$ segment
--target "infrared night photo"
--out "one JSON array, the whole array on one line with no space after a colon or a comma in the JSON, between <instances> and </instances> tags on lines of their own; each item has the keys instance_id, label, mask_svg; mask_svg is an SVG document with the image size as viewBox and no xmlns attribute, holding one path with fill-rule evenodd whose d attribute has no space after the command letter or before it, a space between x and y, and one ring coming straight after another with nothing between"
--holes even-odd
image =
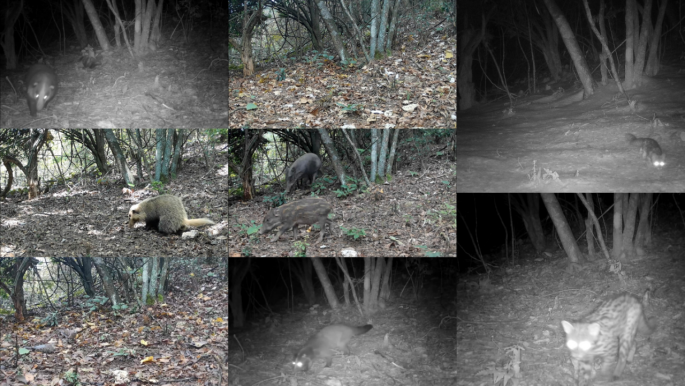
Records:
<instances>
[{"instance_id":1,"label":"infrared night photo","mask_svg":"<svg viewBox=\"0 0 686 386\"><path fill-rule=\"evenodd\" d=\"M457 214L458 219L457 330L458 385L492 384L494 378L504 380L497 385L659 385L684 384L684 355L663 355L673 347L684 347L684 194L629 193L591 194L516 193L512 194L458 194Z\"/></svg>"},{"instance_id":2,"label":"infrared night photo","mask_svg":"<svg viewBox=\"0 0 686 386\"><path fill-rule=\"evenodd\" d=\"M461 0L458 7L458 25L457 116L460 192L504 192L577 191L614 192L654 191L684 192L684 21L685 5L684 1L620 0L523 0L501 1Z\"/></svg>"}]
</instances>

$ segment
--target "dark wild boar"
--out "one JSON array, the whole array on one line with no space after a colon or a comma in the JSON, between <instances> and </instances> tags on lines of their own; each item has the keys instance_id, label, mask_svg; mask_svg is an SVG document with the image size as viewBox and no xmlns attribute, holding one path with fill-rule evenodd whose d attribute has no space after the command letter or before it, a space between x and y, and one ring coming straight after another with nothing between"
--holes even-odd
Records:
<instances>
[{"instance_id":1,"label":"dark wild boar","mask_svg":"<svg viewBox=\"0 0 686 386\"><path fill-rule=\"evenodd\" d=\"M320 236L317 243L321 243L324 235L324 225L328 223L332 235L332 222L328 219L328 215L332 210L331 205L323 199L319 198L306 198L299 200L287 203L277 208L272 208L264 218L260 234L264 234L279 226L280 227L275 237L271 239L271 242L278 240L282 233L291 228L293 229L293 241L296 237L296 232L299 224L311 225L318 222L320 229Z\"/></svg>"},{"instance_id":2,"label":"dark wild boar","mask_svg":"<svg viewBox=\"0 0 686 386\"><path fill-rule=\"evenodd\" d=\"M286 193L289 193L296 182L302 178L307 178L310 182L310 189L321 166L321 161L317 155L313 153L307 153L297 159L290 167L286 169L286 180L287 182Z\"/></svg>"}]
</instances>

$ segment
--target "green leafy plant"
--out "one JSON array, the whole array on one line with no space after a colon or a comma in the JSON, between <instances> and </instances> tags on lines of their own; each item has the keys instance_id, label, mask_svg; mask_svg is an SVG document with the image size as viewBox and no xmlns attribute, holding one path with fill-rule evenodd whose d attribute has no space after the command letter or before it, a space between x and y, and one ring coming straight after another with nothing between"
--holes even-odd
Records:
<instances>
[{"instance_id":1,"label":"green leafy plant","mask_svg":"<svg viewBox=\"0 0 686 386\"><path fill-rule=\"evenodd\" d=\"M134 349L126 349L122 348L117 352L113 352L109 351L109 353L116 357L117 356L132 356L132 357L136 355L136 350Z\"/></svg>"},{"instance_id":2,"label":"green leafy plant","mask_svg":"<svg viewBox=\"0 0 686 386\"><path fill-rule=\"evenodd\" d=\"M358 63L355 59L349 58L344 60L343 60L339 63L342 69L343 68L348 67L352 67L357 66L357 62Z\"/></svg>"},{"instance_id":3,"label":"green leafy plant","mask_svg":"<svg viewBox=\"0 0 686 386\"><path fill-rule=\"evenodd\" d=\"M342 197L350 195L359 190L361 192L365 192L367 188L364 185L360 186L358 184L358 180L352 177L348 176L346 178L346 185L341 187L335 191L338 197Z\"/></svg>"},{"instance_id":4,"label":"green leafy plant","mask_svg":"<svg viewBox=\"0 0 686 386\"><path fill-rule=\"evenodd\" d=\"M293 252L293 257L307 257L306 253L307 247L310 244L304 241L297 241L293 243L293 246L295 250Z\"/></svg>"},{"instance_id":5,"label":"green leafy plant","mask_svg":"<svg viewBox=\"0 0 686 386\"><path fill-rule=\"evenodd\" d=\"M352 236L354 239L358 239L360 237L366 236L365 230L362 228L363 229L353 228L349 228L341 227L342 231L344 235Z\"/></svg>"},{"instance_id":6,"label":"green leafy plant","mask_svg":"<svg viewBox=\"0 0 686 386\"><path fill-rule=\"evenodd\" d=\"M431 222L437 222L441 220L447 218L450 222L450 219L456 219L456 210L455 206L448 203L443 203L444 208L437 210L429 210L427 213L428 217L431 218Z\"/></svg>"},{"instance_id":7,"label":"green leafy plant","mask_svg":"<svg viewBox=\"0 0 686 386\"><path fill-rule=\"evenodd\" d=\"M158 181L153 181L152 183L152 187L153 189L161 194L163 194L164 193L163 188L164 190L164 185L162 182Z\"/></svg>"},{"instance_id":8,"label":"green leafy plant","mask_svg":"<svg viewBox=\"0 0 686 386\"><path fill-rule=\"evenodd\" d=\"M323 174L325 175L318 175L317 178L316 183L315 181L314 186L317 186L321 184L322 188L328 185L329 185L333 184L336 180L336 178L329 175Z\"/></svg>"},{"instance_id":9,"label":"green leafy plant","mask_svg":"<svg viewBox=\"0 0 686 386\"><path fill-rule=\"evenodd\" d=\"M286 196L284 192L282 192L278 194L273 196L266 196L263 200L263 202L271 204L271 207L277 207L282 205L286 203Z\"/></svg>"},{"instance_id":10,"label":"green leafy plant","mask_svg":"<svg viewBox=\"0 0 686 386\"><path fill-rule=\"evenodd\" d=\"M321 178L318 178L316 182L311 185L311 192L312 192L310 196L315 197L319 196L325 188L326 188L324 179L320 177Z\"/></svg>"},{"instance_id":11,"label":"green leafy plant","mask_svg":"<svg viewBox=\"0 0 686 386\"><path fill-rule=\"evenodd\" d=\"M68 382L73 386L77 386L81 385L78 374L70 371L66 373L65 373L63 377L63 379L67 382Z\"/></svg>"},{"instance_id":12,"label":"green leafy plant","mask_svg":"<svg viewBox=\"0 0 686 386\"><path fill-rule=\"evenodd\" d=\"M353 193L357 189L357 185L355 184L349 184L345 186L342 186L338 189L335 192L338 198L339 197L344 197L349 195Z\"/></svg>"},{"instance_id":13,"label":"green leafy plant","mask_svg":"<svg viewBox=\"0 0 686 386\"><path fill-rule=\"evenodd\" d=\"M306 59L307 63L314 63L319 67L323 66L324 62L323 58L324 59L329 60L333 60L334 56L330 55L325 51L321 53L318 53L317 49L312 51L313 55L312 56Z\"/></svg>"},{"instance_id":14,"label":"green leafy plant","mask_svg":"<svg viewBox=\"0 0 686 386\"><path fill-rule=\"evenodd\" d=\"M124 304L117 304L112 307L113 311L113 314L116 316L120 316L119 313L119 311L123 311L127 309L128 309L128 305Z\"/></svg>"},{"instance_id":15,"label":"green leafy plant","mask_svg":"<svg viewBox=\"0 0 686 386\"><path fill-rule=\"evenodd\" d=\"M87 295L83 295L86 297L85 306L85 307L89 307L89 313L90 313L96 310L101 306L105 304L109 299L107 297L103 296L96 296L92 298L91 298Z\"/></svg>"},{"instance_id":16,"label":"green leafy plant","mask_svg":"<svg viewBox=\"0 0 686 386\"><path fill-rule=\"evenodd\" d=\"M253 220L252 219L249 225L241 224L234 224L233 228L236 234L240 234L245 233L245 234L250 236L254 235L259 232L261 224L258 224Z\"/></svg>"},{"instance_id":17,"label":"green leafy plant","mask_svg":"<svg viewBox=\"0 0 686 386\"><path fill-rule=\"evenodd\" d=\"M359 112L363 110L364 109L364 105L360 104L352 104L344 105L346 104L337 103L341 108L342 106L342 110L348 112Z\"/></svg>"},{"instance_id":18,"label":"green leafy plant","mask_svg":"<svg viewBox=\"0 0 686 386\"><path fill-rule=\"evenodd\" d=\"M41 323L42 325L50 327L54 327L58 325L60 317L58 312L53 312L46 315L42 320L41 318Z\"/></svg>"}]
</instances>

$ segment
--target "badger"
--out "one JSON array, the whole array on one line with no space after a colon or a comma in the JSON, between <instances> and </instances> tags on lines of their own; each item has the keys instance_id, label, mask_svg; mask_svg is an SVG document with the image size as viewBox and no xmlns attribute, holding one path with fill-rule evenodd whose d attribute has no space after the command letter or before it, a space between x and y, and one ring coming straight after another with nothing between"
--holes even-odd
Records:
<instances>
[{"instance_id":1,"label":"badger","mask_svg":"<svg viewBox=\"0 0 686 386\"><path fill-rule=\"evenodd\" d=\"M331 367L333 354L332 349L342 349L344 353L349 354L350 350L348 346L350 339L354 336L363 334L369 331L373 326L368 324L363 326L356 327L343 324L336 324L325 327L309 339L305 345L294 355L293 365L306 371L310 368L312 362L316 359L321 358L327 361L325 367Z\"/></svg>"},{"instance_id":2,"label":"badger","mask_svg":"<svg viewBox=\"0 0 686 386\"><path fill-rule=\"evenodd\" d=\"M57 92L58 80L54 70L48 66L43 64L36 64L29 68L28 72L25 78L26 91L25 95L31 116L37 116L37 112L47 107L48 102L54 98Z\"/></svg>"}]
</instances>

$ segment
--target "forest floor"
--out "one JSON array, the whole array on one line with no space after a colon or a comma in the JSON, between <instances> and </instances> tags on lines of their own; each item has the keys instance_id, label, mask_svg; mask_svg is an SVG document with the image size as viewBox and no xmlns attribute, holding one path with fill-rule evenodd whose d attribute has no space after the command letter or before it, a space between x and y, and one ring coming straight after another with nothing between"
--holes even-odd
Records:
<instances>
[{"instance_id":1,"label":"forest floor","mask_svg":"<svg viewBox=\"0 0 686 386\"><path fill-rule=\"evenodd\" d=\"M129 127L132 118L139 127L224 127L227 123L227 112L223 102L227 98L225 65L220 65L227 57L227 46L217 34L211 39L202 33L190 37L178 37L165 42L166 49L159 49L146 55L146 64L131 72L131 67L137 65L127 58L129 51L124 47L112 47L106 55L105 64L99 62L95 69L84 69L80 62L81 50L76 44L65 50L58 40L44 51L57 59L51 65L59 79L58 91L45 109L38 112L37 117L31 117L23 92L18 99L12 87L0 87L0 97L6 102L12 94L14 103L3 102L3 117L13 118L0 120L1 128L34 127L68 128L73 127L95 127L106 128ZM15 85L25 78L25 70L10 71L1 66L0 76L7 81L14 79ZM95 80L112 86L112 90L100 87L85 87ZM191 71L195 76L185 76L185 70ZM6 105L13 111L5 110Z\"/></svg>"},{"instance_id":2,"label":"forest floor","mask_svg":"<svg viewBox=\"0 0 686 386\"><path fill-rule=\"evenodd\" d=\"M188 227L184 230L194 241L176 233L166 234L158 231L154 225L147 229L145 222L136 222L132 228L128 228L128 212L133 205L156 195L142 190L130 195L122 195L121 189L102 189L87 195L71 193L66 185L60 184L54 186L49 193L33 200L27 200L23 197L16 196L0 202L0 212L5 214L4 220L13 225L2 227L3 240L18 252L40 243L40 256L73 256L83 247L83 255L94 255L106 258L117 256L144 257L150 256L171 257L204 256L210 255L219 256L226 253L226 248L221 241L221 228L229 219L222 211L226 206L227 167L207 173L202 167L192 161L186 163L182 172L178 174L179 183L170 184L167 193L181 197L188 218L209 218L217 224L198 227ZM202 180L216 188L205 192L201 186L184 186L183 181L191 181L196 179ZM87 179L83 185L93 188L106 182ZM9 249L0 253L6 255L15 250Z\"/></svg>"},{"instance_id":3,"label":"forest floor","mask_svg":"<svg viewBox=\"0 0 686 386\"><path fill-rule=\"evenodd\" d=\"M684 242L682 221L676 214L670 220L680 226L654 230L653 250L648 250L640 260L622 262L621 271L616 274L609 273L607 260L601 256L580 264L571 265L563 250L558 250L549 258L537 255L530 244L523 246L516 266L495 261L489 263L503 266L488 275L464 275L457 277L457 349L459 384L463 386L493 384L493 380L519 379L519 384L536 385L574 385L573 368L565 341L561 320L578 320L597 307L600 302L626 292L632 293L641 298L648 287L653 287L644 313L653 330L650 335L639 334L636 340L636 351L632 362L627 364L618 381L610 384L617 386L632 386L668 384L683 385L684 375L683 343L684 339L684 290L675 290L684 286Z\"/></svg>"},{"instance_id":4,"label":"forest floor","mask_svg":"<svg viewBox=\"0 0 686 386\"><path fill-rule=\"evenodd\" d=\"M289 63L281 72L280 68L263 69L248 77L238 77L231 73L229 80L229 127L272 128L388 128L455 128L456 98L456 58L454 52L456 41L454 36L448 37L444 32L430 34L427 44L418 45L414 43L411 50L404 45L391 56L360 67L353 65L344 66L321 55L312 55L301 62Z\"/></svg>"},{"instance_id":5,"label":"forest floor","mask_svg":"<svg viewBox=\"0 0 686 386\"><path fill-rule=\"evenodd\" d=\"M446 148L445 144L432 145L426 144L429 153L437 154L436 161L424 166L420 175L405 177L404 172L399 172L392 184L382 185L372 191L358 195L336 196L340 186L336 180L323 175L318 177L317 182L323 185L315 190L317 196L327 201L333 208L332 224L326 228L323 243L318 243L319 231L310 231L303 225L296 226L296 239L291 230L284 231L278 240L271 242L278 232L278 227L263 235L246 232L234 232L234 238L229 240L229 256L291 256L300 254L315 257L333 257L343 249L353 248L362 256L394 256L399 257L418 256L456 256L455 233L450 224L454 219L454 209L457 204L456 188L450 181L455 172L455 166L446 153L441 154ZM260 199L243 206L238 205L232 208L236 223L248 227L252 224L261 224L271 208ZM310 196L310 190L305 188L289 192L289 202ZM282 191L282 187L274 187L274 192L264 192L265 198ZM422 169L417 165L406 165L411 171L413 167ZM426 194L428 188L430 200Z\"/></svg>"},{"instance_id":6,"label":"forest floor","mask_svg":"<svg viewBox=\"0 0 686 386\"><path fill-rule=\"evenodd\" d=\"M182 292L172 292L165 298L166 303L153 306L140 313L103 309L90 312L87 307L58 308L54 313L38 313L21 324L14 323L14 317L0 319L0 385L55 385L76 373L82 385L140 385L152 383L164 385L197 385L212 386L226 385L228 377L228 289L226 283L209 276L206 281ZM59 323L52 326L53 315Z\"/></svg>"},{"instance_id":7,"label":"forest floor","mask_svg":"<svg viewBox=\"0 0 686 386\"><path fill-rule=\"evenodd\" d=\"M678 67L662 66L659 75L645 78L641 87L626 91L628 98L637 102L635 110L630 109L625 96L618 92L616 84L611 80L606 86L599 84L595 94L585 101L579 98L580 89L573 89L574 78L567 78L569 86L545 103L539 103L544 95L527 96L517 99L514 111L509 111L509 101L501 99L458 113L458 190L462 192L631 192L640 191L663 192L684 192L684 72L683 63ZM639 149L630 145L624 134L656 139L665 154L666 165L660 169L653 167L640 156Z\"/></svg>"}]
</instances>

